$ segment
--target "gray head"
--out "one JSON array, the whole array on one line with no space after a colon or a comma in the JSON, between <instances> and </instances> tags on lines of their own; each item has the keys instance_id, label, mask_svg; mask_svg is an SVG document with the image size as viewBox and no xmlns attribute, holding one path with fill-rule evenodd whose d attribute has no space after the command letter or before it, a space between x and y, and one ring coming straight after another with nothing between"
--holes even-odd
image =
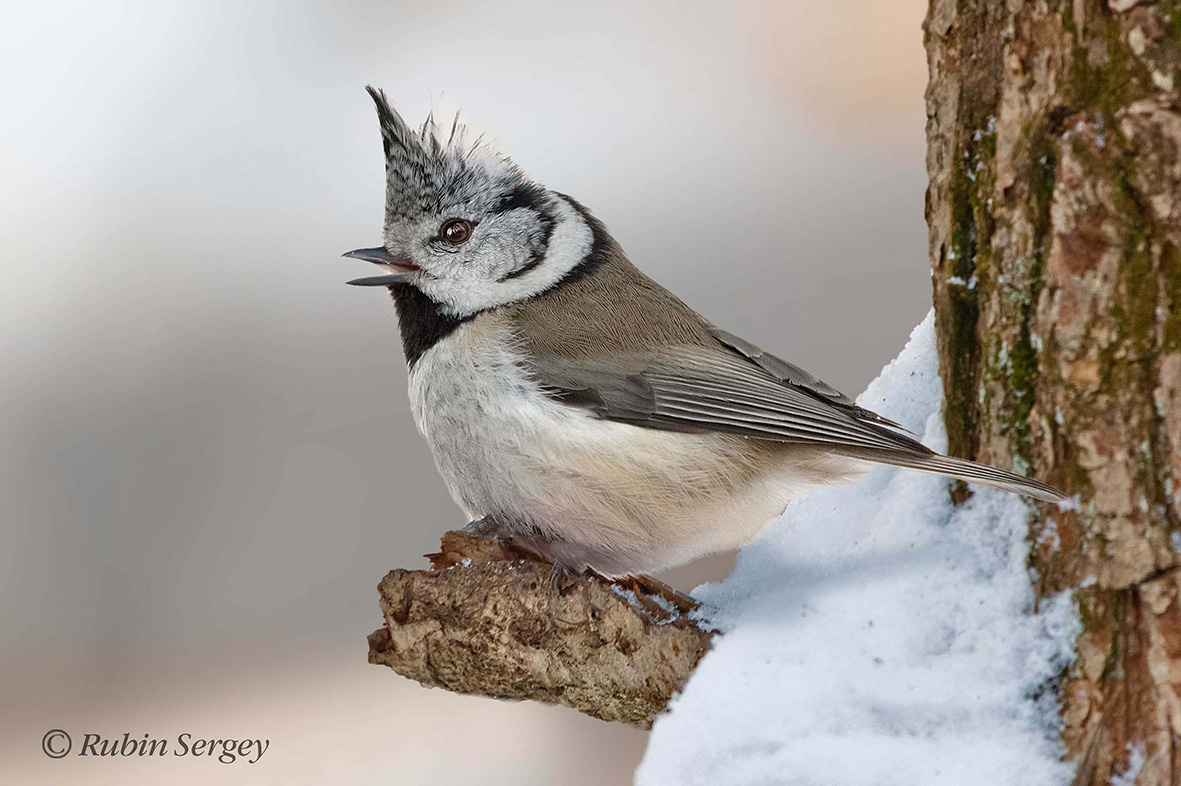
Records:
<instances>
[{"instance_id":1,"label":"gray head","mask_svg":"<svg viewBox=\"0 0 1181 786\"><path fill-rule=\"evenodd\" d=\"M387 191L382 247L358 250L345 255L384 265L388 274L349 283L374 286L412 285L450 316L461 317L532 296L552 286L582 262L592 248L592 231L586 219L570 200L529 179L510 159L491 148L482 138L470 139L458 119L443 129L430 116L418 131L412 130L390 104L383 91L367 88L377 107L386 159Z\"/></svg>"}]
</instances>

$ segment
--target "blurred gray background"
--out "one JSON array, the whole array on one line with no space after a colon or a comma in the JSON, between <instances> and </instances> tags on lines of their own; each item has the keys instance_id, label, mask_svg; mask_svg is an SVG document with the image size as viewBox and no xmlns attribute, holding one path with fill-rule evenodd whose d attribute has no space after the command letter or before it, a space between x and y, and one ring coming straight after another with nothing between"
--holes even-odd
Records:
<instances>
[{"instance_id":1,"label":"blurred gray background","mask_svg":"<svg viewBox=\"0 0 1181 786\"><path fill-rule=\"evenodd\" d=\"M0 768L13 783L308 782L626 784L646 736L563 710L431 692L365 662L365 635L380 625L375 584L390 567L419 567L442 531L463 524L411 422L392 306L385 294L343 286L366 266L338 258L343 251L379 242L384 167L374 111L362 85L382 85L410 120L421 120L430 106L461 108L532 176L583 201L606 222L637 264L720 325L790 359L854 394L896 353L929 306L924 192L922 1L681 2L583 4L419 2L51 2L8 6L0 38L0 613ZM41 736L55 726L80 735L270 737L271 748L256 766L191 760L48 760L40 751ZM724 574L724 558L675 574L682 587Z\"/></svg>"}]
</instances>

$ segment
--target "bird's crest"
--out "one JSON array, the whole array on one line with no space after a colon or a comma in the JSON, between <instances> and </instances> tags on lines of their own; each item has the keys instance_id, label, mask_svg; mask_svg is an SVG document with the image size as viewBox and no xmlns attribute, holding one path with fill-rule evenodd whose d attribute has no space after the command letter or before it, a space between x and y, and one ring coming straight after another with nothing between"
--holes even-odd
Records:
<instances>
[{"instance_id":1,"label":"bird's crest","mask_svg":"<svg viewBox=\"0 0 1181 786\"><path fill-rule=\"evenodd\" d=\"M466 202L484 195L496 195L509 190L527 179L508 157L501 154L481 135L472 139L457 112L451 124L439 125L432 112L418 130L412 130L391 104L383 90L367 86L367 91L376 105L386 159L387 181L387 214L393 217L440 211L447 205Z\"/></svg>"}]
</instances>

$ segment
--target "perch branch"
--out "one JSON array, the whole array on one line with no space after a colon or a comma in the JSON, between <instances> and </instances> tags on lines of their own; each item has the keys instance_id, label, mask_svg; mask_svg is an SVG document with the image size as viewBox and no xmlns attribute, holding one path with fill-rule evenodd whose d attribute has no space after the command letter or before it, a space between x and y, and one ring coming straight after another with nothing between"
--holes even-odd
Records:
<instances>
[{"instance_id":1,"label":"perch branch","mask_svg":"<svg viewBox=\"0 0 1181 786\"><path fill-rule=\"evenodd\" d=\"M710 645L712 635L690 617L697 603L650 578L618 583L598 577L555 573L551 565L500 540L454 531L443 535L441 552L430 556L431 570L391 570L378 586L385 625L369 636L369 663L384 665L424 685L462 693L563 704L600 719L647 728L685 682Z\"/></svg>"}]
</instances>

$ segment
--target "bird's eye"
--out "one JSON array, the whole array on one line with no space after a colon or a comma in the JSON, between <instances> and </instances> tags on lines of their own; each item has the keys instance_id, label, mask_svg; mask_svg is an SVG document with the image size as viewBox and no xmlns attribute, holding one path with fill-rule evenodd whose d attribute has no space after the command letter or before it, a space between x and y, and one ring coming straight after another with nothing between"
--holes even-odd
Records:
<instances>
[{"instance_id":1,"label":"bird's eye","mask_svg":"<svg viewBox=\"0 0 1181 786\"><path fill-rule=\"evenodd\" d=\"M462 245L470 239L473 227L471 223L463 219L451 219L443 224L440 230L440 237L448 243L457 246Z\"/></svg>"}]
</instances>

